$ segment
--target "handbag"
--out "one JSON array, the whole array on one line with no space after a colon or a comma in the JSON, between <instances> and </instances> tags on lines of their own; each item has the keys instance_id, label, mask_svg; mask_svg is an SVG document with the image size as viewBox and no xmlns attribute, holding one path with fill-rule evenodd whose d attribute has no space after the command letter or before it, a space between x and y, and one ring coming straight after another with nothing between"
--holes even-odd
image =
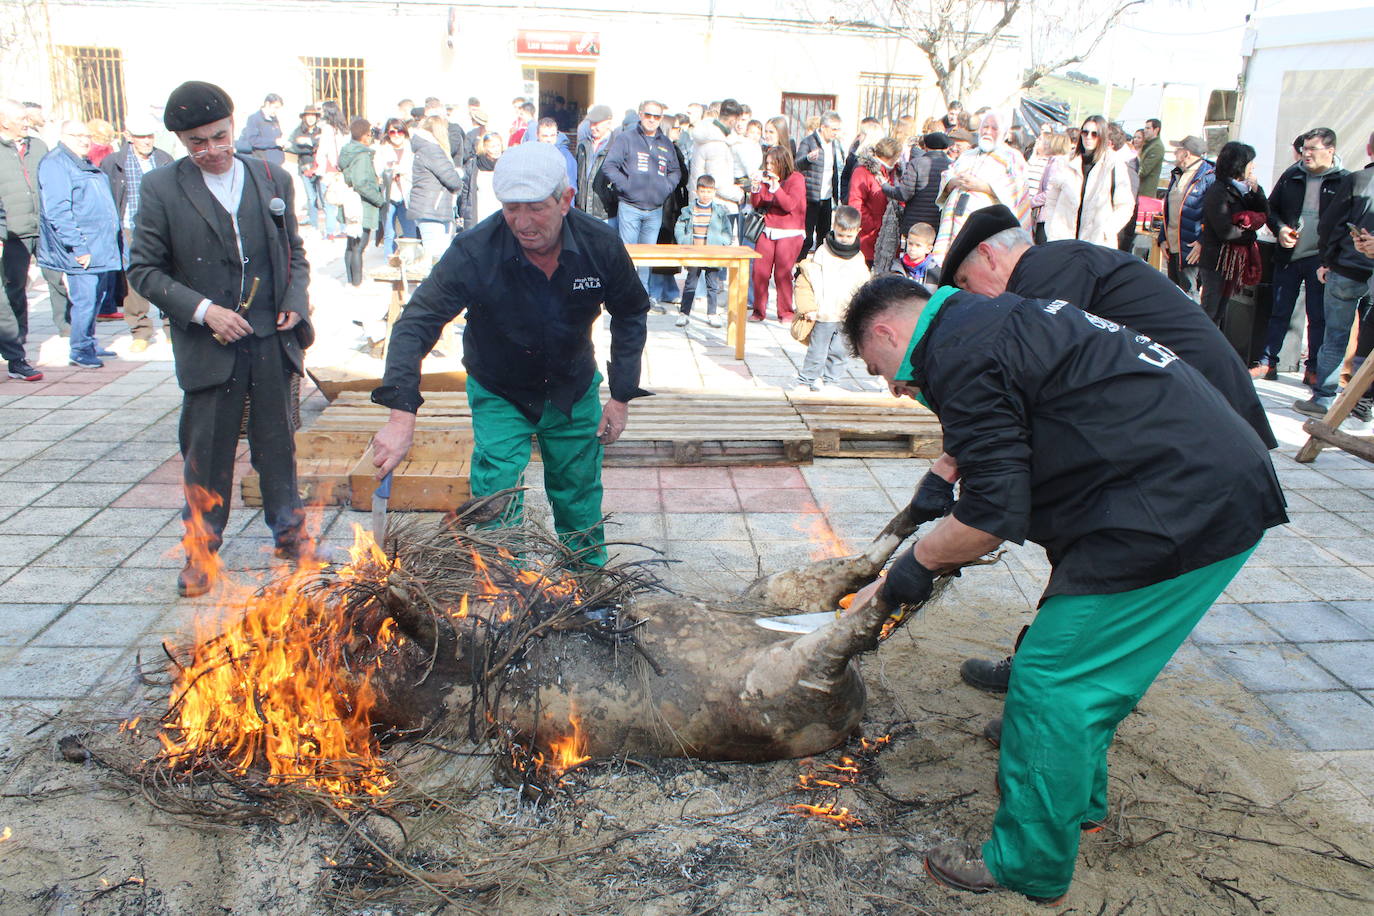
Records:
<instances>
[{"instance_id":1,"label":"handbag","mask_svg":"<svg viewBox=\"0 0 1374 916\"><path fill-rule=\"evenodd\" d=\"M755 244L764 231L765 227L765 219L761 210L755 209L746 215L744 220L741 234L743 239L751 245Z\"/></svg>"},{"instance_id":2,"label":"handbag","mask_svg":"<svg viewBox=\"0 0 1374 916\"><path fill-rule=\"evenodd\" d=\"M793 318L789 329L792 338L800 343L808 344L816 323L814 313L809 313L805 315L798 313Z\"/></svg>"}]
</instances>

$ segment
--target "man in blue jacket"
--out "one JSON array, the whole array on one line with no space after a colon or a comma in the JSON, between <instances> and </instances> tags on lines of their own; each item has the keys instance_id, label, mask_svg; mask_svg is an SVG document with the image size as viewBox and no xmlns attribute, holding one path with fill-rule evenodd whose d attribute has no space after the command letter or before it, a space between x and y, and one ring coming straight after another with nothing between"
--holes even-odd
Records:
<instances>
[{"instance_id":1,"label":"man in blue jacket","mask_svg":"<svg viewBox=\"0 0 1374 916\"><path fill-rule=\"evenodd\" d=\"M91 145L91 134L83 121L65 121L59 145L39 163L38 178L41 213L38 258L40 266L64 272L71 308L70 364L82 368L103 368L101 357L114 357L114 352L100 349L94 334L95 319L102 303L114 296L118 272L123 268L120 246L120 218L106 175L86 158Z\"/></svg>"},{"instance_id":2,"label":"man in blue jacket","mask_svg":"<svg viewBox=\"0 0 1374 916\"><path fill-rule=\"evenodd\" d=\"M280 167L285 161L283 134L277 115L283 106L283 99L275 93L269 93L265 98L260 110L248 116L243 130L235 145L236 152L257 157Z\"/></svg>"},{"instance_id":3,"label":"man in blue jacket","mask_svg":"<svg viewBox=\"0 0 1374 916\"><path fill-rule=\"evenodd\" d=\"M604 174L614 187L618 198L619 234L625 244L656 244L661 226L663 202L677 189L681 170L671 142L660 128L665 109L662 103L646 99L639 108L639 125L623 131L613 140L602 168ZM642 268L638 271L641 282L647 288L650 269Z\"/></svg>"},{"instance_id":4,"label":"man in blue jacket","mask_svg":"<svg viewBox=\"0 0 1374 916\"><path fill-rule=\"evenodd\" d=\"M1201 251L1200 240L1203 197L1215 178L1214 164L1205 159L1205 146L1200 138L1191 135L1173 143L1176 166L1172 171L1164 213L1164 223L1159 235L1159 243L1167 259L1167 276L1195 300L1199 294L1198 274Z\"/></svg>"}]
</instances>

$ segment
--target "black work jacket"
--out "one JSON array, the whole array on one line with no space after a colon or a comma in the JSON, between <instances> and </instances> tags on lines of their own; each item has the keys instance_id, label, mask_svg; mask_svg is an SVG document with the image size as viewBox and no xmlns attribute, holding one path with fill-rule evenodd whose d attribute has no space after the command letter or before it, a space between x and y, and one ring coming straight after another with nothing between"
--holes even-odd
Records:
<instances>
[{"instance_id":1,"label":"black work jacket","mask_svg":"<svg viewBox=\"0 0 1374 916\"><path fill-rule=\"evenodd\" d=\"M953 514L963 523L1010 541L1032 540L1046 548L1052 571L1044 596L1118 593L1151 585L1228 558L1253 546L1267 528L1286 522L1284 498L1266 450L1253 431L1201 375L1164 346L1137 332L1059 301L1029 300L1008 293L993 299L953 291L910 354L911 377L943 424L945 450L958 461L962 488Z\"/></svg>"},{"instance_id":2,"label":"black work jacket","mask_svg":"<svg viewBox=\"0 0 1374 916\"><path fill-rule=\"evenodd\" d=\"M546 400L566 415L592 383L596 370L591 330L604 305L610 315L611 346L607 372L612 399L624 401L650 393L639 387L642 354L647 334L648 297L619 235L603 222L573 209L564 218L559 265L551 279L529 261L499 212L457 236L409 301L391 332L383 384L372 392L373 402L414 413L423 402L420 392L420 365L449 321L466 311L463 363L468 373L484 387L511 402L532 422L540 420Z\"/></svg>"},{"instance_id":3,"label":"black work jacket","mask_svg":"<svg viewBox=\"0 0 1374 916\"><path fill-rule=\"evenodd\" d=\"M1063 240L1027 248L1008 279L1007 291L1026 298L1063 299L1084 310L1133 329L1170 348L1216 387L1237 413L1248 422L1269 449L1278 445L1244 363L1221 331L1192 300L1159 271L1129 253L1078 240Z\"/></svg>"}]
</instances>

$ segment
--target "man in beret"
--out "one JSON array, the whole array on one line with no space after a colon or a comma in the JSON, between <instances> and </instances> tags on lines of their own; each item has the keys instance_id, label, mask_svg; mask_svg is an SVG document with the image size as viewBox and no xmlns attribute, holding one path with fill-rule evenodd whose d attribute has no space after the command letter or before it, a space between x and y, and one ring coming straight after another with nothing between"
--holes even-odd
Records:
<instances>
[{"instance_id":1,"label":"man in beret","mask_svg":"<svg viewBox=\"0 0 1374 916\"><path fill-rule=\"evenodd\" d=\"M973 214L953 243L944 263L942 276L953 285L988 297L1008 292L1025 297L1066 300L1085 311L1133 329L1168 347L1213 385L1270 449L1278 445L1246 368L1224 335L1187 294L1147 263L1127 253L1078 240L1058 241L1036 246L1010 209L996 205ZM992 692L1006 692L1012 659L996 660L969 659L960 671L968 684Z\"/></svg>"},{"instance_id":2,"label":"man in beret","mask_svg":"<svg viewBox=\"0 0 1374 916\"><path fill-rule=\"evenodd\" d=\"M618 233L601 221L571 207L573 198L562 156L552 144L530 143L510 148L497 162L492 184L503 209L455 238L393 327L382 385L373 391L372 401L391 408L390 418L372 441L379 478L393 470L409 451L420 405L420 364L451 320L465 312L464 359L474 435L470 482L474 498L519 485L531 455L530 437L538 436L545 484L558 534L583 562L600 565L606 561L601 508L601 463L604 446L615 442L626 426L629 400L649 393L638 387L650 302ZM603 306L610 315L609 399L602 408L591 332ZM518 521L522 504L518 494L507 520Z\"/></svg>"},{"instance_id":3,"label":"man in beret","mask_svg":"<svg viewBox=\"0 0 1374 916\"><path fill-rule=\"evenodd\" d=\"M234 155L233 103L221 88L192 80L172 91L163 114L166 128L175 133L190 155L169 166L151 171L142 177L129 274L130 284L166 314L175 328L171 338L178 382L185 393L179 428L187 506L182 511L188 560L177 581L180 594L191 597L208 591L229 512L239 432L248 407L247 433L253 464L261 478L264 516L275 540L277 558L295 561L313 554L296 481L291 374L303 375L303 351L313 339L307 297L309 267L297 229L291 178L278 166L254 157Z\"/></svg>"},{"instance_id":4,"label":"man in beret","mask_svg":"<svg viewBox=\"0 0 1374 916\"><path fill-rule=\"evenodd\" d=\"M991 298L947 287L934 294L904 277L872 279L853 297L845 318L845 334L872 374L884 377L895 394L915 396L940 418L948 457L943 481L960 478L959 500L944 481L950 512L851 603L853 614L879 594L887 607L922 604L930 597L935 576L973 562L1007 540L1043 545L1052 569L1037 613L1022 642L1007 697L997 777L1001 798L988 841L979 848L957 841L927 851L926 869L938 882L970 892L1011 890L1047 903L1064 895L1071 882L1082 831L1107 817L1107 755L1115 730L1254 550L1266 529L1286 522L1282 493L1264 444L1208 381L1165 346L1136 331L1057 299L1028 299L1009 293Z\"/></svg>"}]
</instances>

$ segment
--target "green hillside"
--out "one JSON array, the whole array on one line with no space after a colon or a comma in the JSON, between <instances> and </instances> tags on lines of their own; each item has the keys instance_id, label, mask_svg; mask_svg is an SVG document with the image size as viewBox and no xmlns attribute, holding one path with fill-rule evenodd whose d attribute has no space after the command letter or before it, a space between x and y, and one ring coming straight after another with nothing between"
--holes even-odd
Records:
<instances>
[{"instance_id":1,"label":"green hillside","mask_svg":"<svg viewBox=\"0 0 1374 916\"><path fill-rule=\"evenodd\" d=\"M1106 88L1106 83L1092 85L1055 76L1044 77L1028 94L1033 97L1069 103L1070 109L1070 124L1079 124L1086 117L1103 112L1103 104ZM1111 111L1107 113L1110 120L1115 118L1133 91L1128 87L1116 86L1112 91Z\"/></svg>"}]
</instances>

